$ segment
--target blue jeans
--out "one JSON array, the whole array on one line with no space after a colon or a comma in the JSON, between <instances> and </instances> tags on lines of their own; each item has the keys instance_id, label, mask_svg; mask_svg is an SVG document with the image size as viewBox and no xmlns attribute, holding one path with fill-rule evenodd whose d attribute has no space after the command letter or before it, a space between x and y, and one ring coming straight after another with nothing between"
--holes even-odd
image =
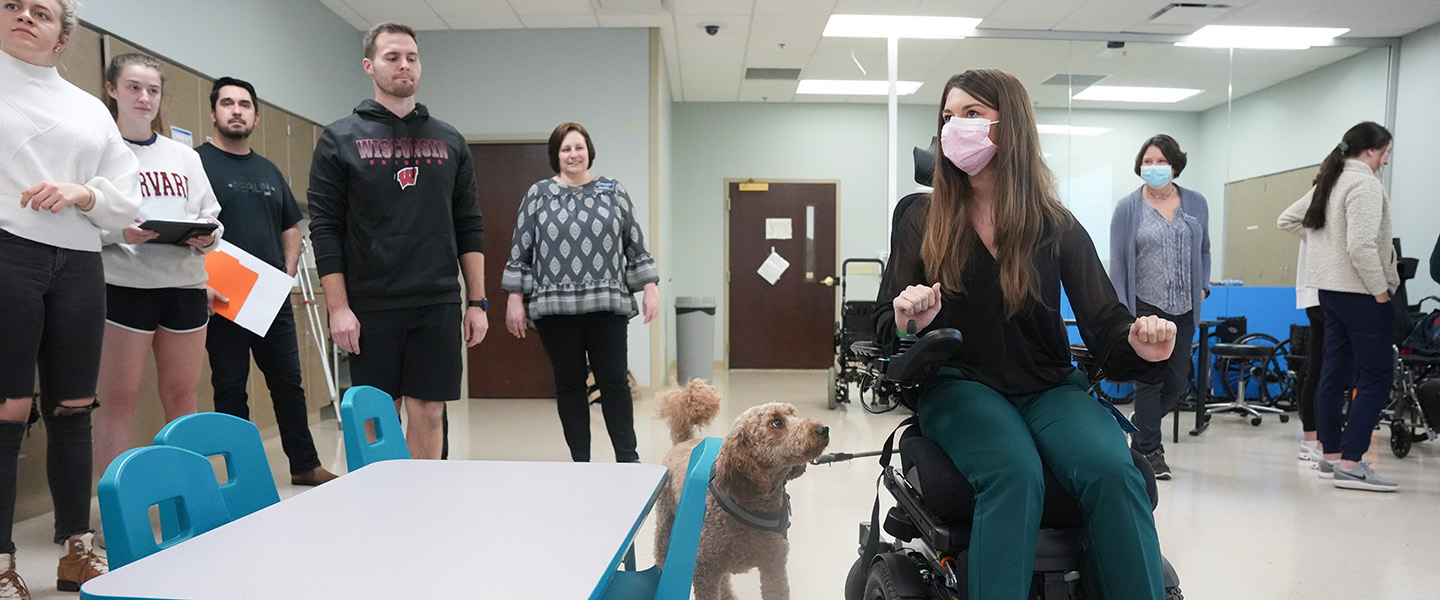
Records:
<instances>
[{"instance_id":1,"label":"blue jeans","mask_svg":"<svg viewBox=\"0 0 1440 600\"><path fill-rule=\"evenodd\" d=\"M1324 363L1316 400L1316 418L1317 436L1327 454L1339 449L1342 460L1359 461L1368 449L1372 432L1389 397L1394 375L1393 341L1394 311L1390 302L1378 303L1372 295L1320 290L1319 295L1325 318ZM1353 383L1356 391L1347 419L1342 416L1345 390Z\"/></svg>"}]
</instances>

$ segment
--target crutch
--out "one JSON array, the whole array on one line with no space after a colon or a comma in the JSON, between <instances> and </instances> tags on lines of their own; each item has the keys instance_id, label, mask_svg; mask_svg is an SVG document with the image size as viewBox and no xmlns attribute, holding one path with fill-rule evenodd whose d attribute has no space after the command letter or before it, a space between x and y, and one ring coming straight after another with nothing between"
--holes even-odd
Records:
<instances>
[{"instance_id":1,"label":"crutch","mask_svg":"<svg viewBox=\"0 0 1440 600\"><path fill-rule=\"evenodd\" d=\"M328 344L329 337L323 332L324 328L316 298L308 258L311 249L308 238L302 238L302 251L299 258L298 270L301 275L299 279L303 302L310 325L312 336L319 352L332 406L338 426L341 418L340 399L337 389L338 374L332 366Z\"/></svg>"}]
</instances>

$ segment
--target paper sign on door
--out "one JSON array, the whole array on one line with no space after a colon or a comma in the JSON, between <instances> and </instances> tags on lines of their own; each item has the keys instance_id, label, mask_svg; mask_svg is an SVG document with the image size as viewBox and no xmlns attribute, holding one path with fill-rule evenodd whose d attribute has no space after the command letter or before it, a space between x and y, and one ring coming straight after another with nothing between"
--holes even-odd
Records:
<instances>
[{"instance_id":1,"label":"paper sign on door","mask_svg":"<svg viewBox=\"0 0 1440 600\"><path fill-rule=\"evenodd\" d=\"M764 261L756 272L772 285L775 285L781 276L788 268L790 263L778 254L772 246L772 251L768 258Z\"/></svg>"},{"instance_id":2,"label":"paper sign on door","mask_svg":"<svg viewBox=\"0 0 1440 600\"><path fill-rule=\"evenodd\" d=\"M214 312L261 336L265 336L281 306L288 301L295 279L276 268L222 239L219 248L206 255L207 285L229 300L226 304L218 301L214 305Z\"/></svg>"}]
</instances>

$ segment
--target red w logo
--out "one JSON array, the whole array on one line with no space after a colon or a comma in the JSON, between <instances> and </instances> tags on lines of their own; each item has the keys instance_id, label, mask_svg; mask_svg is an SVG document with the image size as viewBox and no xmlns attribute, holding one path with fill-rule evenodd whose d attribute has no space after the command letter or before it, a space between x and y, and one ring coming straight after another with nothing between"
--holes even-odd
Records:
<instances>
[{"instance_id":1,"label":"red w logo","mask_svg":"<svg viewBox=\"0 0 1440 600\"><path fill-rule=\"evenodd\" d=\"M397 172L395 176L396 181L400 184L402 190L415 185L417 181L419 172L418 167L408 167Z\"/></svg>"}]
</instances>

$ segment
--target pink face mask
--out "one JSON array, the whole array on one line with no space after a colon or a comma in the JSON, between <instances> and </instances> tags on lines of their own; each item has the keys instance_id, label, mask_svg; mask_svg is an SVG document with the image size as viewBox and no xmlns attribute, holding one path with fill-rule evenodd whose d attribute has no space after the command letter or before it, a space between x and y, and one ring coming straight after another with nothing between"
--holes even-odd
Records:
<instances>
[{"instance_id":1,"label":"pink face mask","mask_svg":"<svg viewBox=\"0 0 1440 600\"><path fill-rule=\"evenodd\" d=\"M943 126L940 138L942 152L955 166L967 174L972 176L980 172L990 161L998 149L988 137L989 126L998 122L980 118L966 118L952 117Z\"/></svg>"}]
</instances>

